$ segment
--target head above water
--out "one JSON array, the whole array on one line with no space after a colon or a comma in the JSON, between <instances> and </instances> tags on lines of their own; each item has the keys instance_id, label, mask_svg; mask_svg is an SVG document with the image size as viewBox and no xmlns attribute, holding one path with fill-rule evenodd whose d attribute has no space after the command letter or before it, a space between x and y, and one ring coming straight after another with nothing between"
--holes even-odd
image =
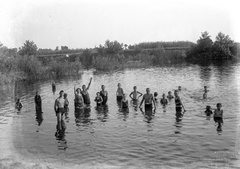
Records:
<instances>
[{"instance_id":1,"label":"head above water","mask_svg":"<svg viewBox=\"0 0 240 169\"><path fill-rule=\"evenodd\" d=\"M64 92L62 89L59 93L60 96L63 96Z\"/></svg>"},{"instance_id":2,"label":"head above water","mask_svg":"<svg viewBox=\"0 0 240 169\"><path fill-rule=\"evenodd\" d=\"M64 98L67 98L67 93L64 93L63 97L64 95Z\"/></svg>"},{"instance_id":3,"label":"head above water","mask_svg":"<svg viewBox=\"0 0 240 169\"><path fill-rule=\"evenodd\" d=\"M221 103L217 103L216 106L219 110L222 106L222 104Z\"/></svg>"},{"instance_id":4,"label":"head above water","mask_svg":"<svg viewBox=\"0 0 240 169\"><path fill-rule=\"evenodd\" d=\"M81 91L80 87L79 89L78 87L76 90L77 93L80 93Z\"/></svg>"},{"instance_id":5,"label":"head above water","mask_svg":"<svg viewBox=\"0 0 240 169\"><path fill-rule=\"evenodd\" d=\"M121 88L121 84L119 82L117 86L119 87L117 88Z\"/></svg>"},{"instance_id":6,"label":"head above water","mask_svg":"<svg viewBox=\"0 0 240 169\"><path fill-rule=\"evenodd\" d=\"M105 85L102 85L101 88L103 90L105 90Z\"/></svg>"},{"instance_id":7,"label":"head above water","mask_svg":"<svg viewBox=\"0 0 240 169\"><path fill-rule=\"evenodd\" d=\"M100 92L97 92L96 95L99 96L100 96Z\"/></svg>"},{"instance_id":8,"label":"head above water","mask_svg":"<svg viewBox=\"0 0 240 169\"><path fill-rule=\"evenodd\" d=\"M163 93L162 97L165 98L165 93Z\"/></svg>"},{"instance_id":9,"label":"head above water","mask_svg":"<svg viewBox=\"0 0 240 169\"><path fill-rule=\"evenodd\" d=\"M154 92L154 97L157 97L158 95L158 93L156 92Z\"/></svg>"},{"instance_id":10,"label":"head above water","mask_svg":"<svg viewBox=\"0 0 240 169\"><path fill-rule=\"evenodd\" d=\"M85 90L86 89L86 85L82 85L82 89Z\"/></svg>"},{"instance_id":11,"label":"head above water","mask_svg":"<svg viewBox=\"0 0 240 169\"><path fill-rule=\"evenodd\" d=\"M181 86L178 86L178 90L181 90Z\"/></svg>"},{"instance_id":12,"label":"head above water","mask_svg":"<svg viewBox=\"0 0 240 169\"><path fill-rule=\"evenodd\" d=\"M146 91L149 95L150 91L150 88L146 88Z\"/></svg>"},{"instance_id":13,"label":"head above water","mask_svg":"<svg viewBox=\"0 0 240 169\"><path fill-rule=\"evenodd\" d=\"M170 95L173 93L170 91L167 93Z\"/></svg>"},{"instance_id":14,"label":"head above water","mask_svg":"<svg viewBox=\"0 0 240 169\"><path fill-rule=\"evenodd\" d=\"M39 93L40 92L36 91L36 95L39 95Z\"/></svg>"},{"instance_id":15,"label":"head above water","mask_svg":"<svg viewBox=\"0 0 240 169\"><path fill-rule=\"evenodd\" d=\"M175 96L178 96L178 90L175 90L174 93Z\"/></svg>"},{"instance_id":16,"label":"head above water","mask_svg":"<svg viewBox=\"0 0 240 169\"><path fill-rule=\"evenodd\" d=\"M208 110L212 109L211 108L211 106L207 105L206 108Z\"/></svg>"},{"instance_id":17,"label":"head above water","mask_svg":"<svg viewBox=\"0 0 240 169\"><path fill-rule=\"evenodd\" d=\"M138 88L135 86L132 88L135 90Z\"/></svg>"}]
</instances>

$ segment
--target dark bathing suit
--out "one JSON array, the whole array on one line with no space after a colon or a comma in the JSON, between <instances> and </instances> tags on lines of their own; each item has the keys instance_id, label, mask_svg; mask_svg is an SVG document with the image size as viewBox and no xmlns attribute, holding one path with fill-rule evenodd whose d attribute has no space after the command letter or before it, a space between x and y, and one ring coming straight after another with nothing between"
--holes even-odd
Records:
<instances>
[{"instance_id":1,"label":"dark bathing suit","mask_svg":"<svg viewBox=\"0 0 240 169\"><path fill-rule=\"evenodd\" d=\"M124 109L128 108L128 101L127 100L125 101L122 100L122 108Z\"/></svg>"},{"instance_id":2,"label":"dark bathing suit","mask_svg":"<svg viewBox=\"0 0 240 169\"><path fill-rule=\"evenodd\" d=\"M176 108L176 112L181 112L182 110L182 105L178 96L177 98L176 96L175 100Z\"/></svg>"},{"instance_id":3,"label":"dark bathing suit","mask_svg":"<svg viewBox=\"0 0 240 169\"><path fill-rule=\"evenodd\" d=\"M152 94L147 94L149 95L151 95L147 98L145 98L145 111L146 109L149 110L153 108L152 103L153 98L154 99ZM145 97L146 95L146 94L144 95Z\"/></svg>"},{"instance_id":4,"label":"dark bathing suit","mask_svg":"<svg viewBox=\"0 0 240 169\"><path fill-rule=\"evenodd\" d=\"M117 101L122 101L123 97L122 95L118 95L117 97ZM123 94L123 89L122 88L118 88L117 93L120 89L121 94Z\"/></svg>"},{"instance_id":5,"label":"dark bathing suit","mask_svg":"<svg viewBox=\"0 0 240 169\"><path fill-rule=\"evenodd\" d=\"M106 105L108 98L108 96L104 94L108 94L107 93L107 91L104 91L104 93L101 91L100 90L100 94L103 100L102 105Z\"/></svg>"},{"instance_id":6,"label":"dark bathing suit","mask_svg":"<svg viewBox=\"0 0 240 169\"><path fill-rule=\"evenodd\" d=\"M90 105L90 100L89 93L86 91L85 95L84 92L81 92L84 102L84 104L89 105Z\"/></svg>"},{"instance_id":7,"label":"dark bathing suit","mask_svg":"<svg viewBox=\"0 0 240 169\"><path fill-rule=\"evenodd\" d=\"M97 102L97 106L101 106L102 104L103 103L99 103L102 99L100 97L96 97L95 101Z\"/></svg>"}]
</instances>

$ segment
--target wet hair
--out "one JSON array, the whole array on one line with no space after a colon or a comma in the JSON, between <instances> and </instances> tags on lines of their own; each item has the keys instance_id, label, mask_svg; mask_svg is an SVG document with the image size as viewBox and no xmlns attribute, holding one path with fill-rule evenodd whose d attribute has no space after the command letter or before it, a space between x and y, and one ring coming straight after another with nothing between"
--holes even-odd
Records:
<instances>
[{"instance_id":1,"label":"wet hair","mask_svg":"<svg viewBox=\"0 0 240 169\"><path fill-rule=\"evenodd\" d=\"M59 93L59 94L65 91L61 90Z\"/></svg>"},{"instance_id":2,"label":"wet hair","mask_svg":"<svg viewBox=\"0 0 240 169\"><path fill-rule=\"evenodd\" d=\"M222 106L222 104L221 103L217 103L216 106L219 107L217 106Z\"/></svg>"},{"instance_id":3,"label":"wet hair","mask_svg":"<svg viewBox=\"0 0 240 169\"><path fill-rule=\"evenodd\" d=\"M158 96L158 93L156 92L154 92L154 97Z\"/></svg>"},{"instance_id":4,"label":"wet hair","mask_svg":"<svg viewBox=\"0 0 240 169\"><path fill-rule=\"evenodd\" d=\"M211 106L207 105L206 108L207 110L211 109Z\"/></svg>"}]
</instances>

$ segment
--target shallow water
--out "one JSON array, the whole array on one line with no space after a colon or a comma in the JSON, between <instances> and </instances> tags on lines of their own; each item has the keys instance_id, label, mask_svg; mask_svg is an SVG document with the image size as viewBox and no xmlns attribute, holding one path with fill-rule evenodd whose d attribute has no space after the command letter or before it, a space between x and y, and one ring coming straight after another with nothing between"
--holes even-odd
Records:
<instances>
[{"instance_id":1,"label":"shallow water","mask_svg":"<svg viewBox=\"0 0 240 169\"><path fill-rule=\"evenodd\" d=\"M57 89L55 95L52 90L51 81L43 81L34 83L18 82L15 85L14 97L1 98L0 117L0 129L7 134L0 136L1 142L6 152L10 148L12 152L19 154L16 161L16 156L6 155L0 158L0 166L22 168L43 168L47 167L52 168L89 168L93 167L104 168L212 168L220 167L227 168L238 167L239 131L238 118L239 114L240 72L240 63L235 63L226 62L221 64L196 65L188 64L181 64L162 67L154 67L146 69L129 69L122 71L107 73L100 73L92 70L86 71L80 76L62 79L57 81ZM145 93L145 88L150 87L152 93L156 91L160 98L162 94L182 86L181 96L187 111L181 120L175 118L175 105L173 100L164 108L158 103L155 113L142 112L130 106L129 112L119 112L115 96L117 83L121 83L124 91L129 96L134 85L138 86L138 91ZM56 118L53 108L54 102L60 90L64 90L68 95L70 112L65 122L67 127L64 138L55 138ZM73 90L74 84L80 85L88 83L90 77L94 77L89 92L91 100L91 109L75 113L73 101L74 97ZM216 131L217 127L212 118L206 118L203 112L207 104L214 108L218 102L222 102L224 113L224 123L221 132ZM108 106L101 109L96 109L94 101L95 93L99 90L104 83L109 94ZM43 114L36 114L34 100L35 90L38 90L42 98ZM21 97L24 108L18 113L13 110L14 99ZM204 85L209 87L208 99L202 99Z\"/></svg>"}]
</instances>

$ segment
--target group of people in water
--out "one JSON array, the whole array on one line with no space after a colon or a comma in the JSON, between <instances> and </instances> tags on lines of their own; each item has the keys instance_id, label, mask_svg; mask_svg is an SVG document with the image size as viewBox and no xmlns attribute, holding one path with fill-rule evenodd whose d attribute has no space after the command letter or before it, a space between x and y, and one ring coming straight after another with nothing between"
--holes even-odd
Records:
<instances>
[{"instance_id":1,"label":"group of people in water","mask_svg":"<svg viewBox=\"0 0 240 169\"><path fill-rule=\"evenodd\" d=\"M146 93L144 94L138 91L136 86L134 86L132 91L129 95L130 99L131 97L133 108L134 106L136 110L139 107L142 112L142 106L144 102L144 107L145 111L156 111L156 102L158 102L158 93L154 91L154 94L151 94L150 89L146 87ZM57 117L57 134L65 133L64 132L66 128L63 119L64 113L67 117L69 110L69 102L67 96L67 92L66 94L62 89L59 93L59 97L55 100L54 107L55 112ZM75 97L74 102L75 110L80 109L89 109L91 104L90 97L88 91L92 81L92 77L87 86L82 84L82 88L76 88L76 85L74 85L74 93ZM165 107L171 99L175 99L176 113L176 118L182 118L186 110L182 101L178 93L182 90L180 85L177 90L174 90L174 97L171 91L169 91L167 97L164 93L160 99L160 103ZM210 116L213 114L214 120L218 125L217 131L221 131L221 126L223 122L223 110L221 110L222 104L217 102L216 108L212 113L211 106L206 106L205 112L206 116ZM127 97L122 88L120 83L118 83L117 88L116 94L116 98L120 108L119 110L124 112L129 110L129 105ZM96 106L99 107L106 105L108 100L108 93L105 89L104 85L101 86L101 91L97 92L94 101L96 102ZM36 110L42 112L42 104L41 97L37 91L36 93L35 100ZM19 98L16 104L16 109L20 110L23 106ZM205 85L204 90L203 98L206 99L209 91ZM56 84L52 82L52 90L56 89ZM141 102L138 105L140 96L142 96Z\"/></svg>"}]
</instances>

